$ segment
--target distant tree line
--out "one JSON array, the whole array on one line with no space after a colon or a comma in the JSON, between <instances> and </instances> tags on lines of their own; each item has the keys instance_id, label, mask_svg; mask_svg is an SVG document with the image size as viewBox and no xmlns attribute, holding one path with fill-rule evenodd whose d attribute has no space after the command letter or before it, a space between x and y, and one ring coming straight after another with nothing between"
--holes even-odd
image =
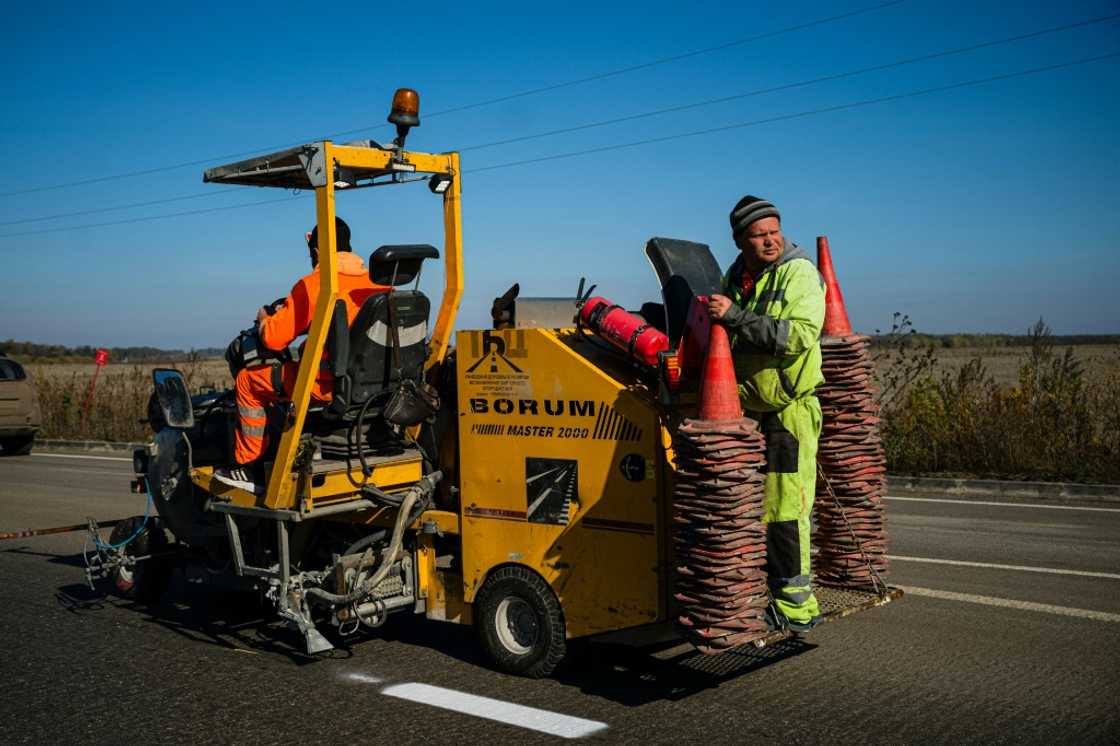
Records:
<instances>
[{"instance_id":1,"label":"distant tree line","mask_svg":"<svg viewBox=\"0 0 1120 746\"><path fill-rule=\"evenodd\" d=\"M934 335L910 331L905 336L905 343L928 348L983 348L1026 347L1032 345L1032 337L1028 334L1019 335L1003 334L952 334ZM9 339L0 343L0 353L29 362L39 361L76 362L92 360L97 347L86 345L74 347L51 345ZM176 349L163 349L146 346L110 347L110 362L178 362L222 357L224 348ZM1120 344L1120 334L1100 335L1052 335L1053 344L1059 346ZM872 336L872 345L898 345L900 336L897 330L890 334L878 333Z\"/></svg>"},{"instance_id":2,"label":"distant tree line","mask_svg":"<svg viewBox=\"0 0 1120 746\"><path fill-rule=\"evenodd\" d=\"M39 361L77 362L87 360L92 361L98 347L86 345L74 347L41 344L27 341L18 341L9 339L0 343L0 353L28 362ZM208 348L185 350L175 349L169 350L145 346L133 346L129 347L109 347L110 362L180 362L221 356L225 350L218 348Z\"/></svg>"},{"instance_id":3,"label":"distant tree line","mask_svg":"<svg viewBox=\"0 0 1120 746\"><path fill-rule=\"evenodd\" d=\"M914 332L905 337L907 342L918 346L940 348L982 348L1027 347L1032 346L1032 337L1028 334L1021 335L1001 334L950 334L936 335ZM1101 335L1053 335L1051 338L1055 346L1102 345L1120 344L1120 334L1103 334ZM877 334L872 337L872 345L897 344L897 335Z\"/></svg>"}]
</instances>

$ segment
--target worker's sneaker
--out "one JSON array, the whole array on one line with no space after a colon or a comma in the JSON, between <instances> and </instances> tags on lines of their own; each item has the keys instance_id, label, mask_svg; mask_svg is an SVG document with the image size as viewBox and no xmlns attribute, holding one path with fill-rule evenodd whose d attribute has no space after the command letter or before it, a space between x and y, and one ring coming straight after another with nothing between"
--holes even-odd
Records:
<instances>
[{"instance_id":1,"label":"worker's sneaker","mask_svg":"<svg viewBox=\"0 0 1120 746\"><path fill-rule=\"evenodd\" d=\"M791 619L781 612L775 604L771 603L766 610L765 619L771 631L781 631L788 630L793 632L802 633L810 631L822 621L824 617L816 616L804 622Z\"/></svg>"},{"instance_id":2,"label":"worker's sneaker","mask_svg":"<svg viewBox=\"0 0 1120 746\"><path fill-rule=\"evenodd\" d=\"M777 608L775 604L772 602L766 607L765 620L771 632L775 632L784 630L788 624L788 620Z\"/></svg>"},{"instance_id":3,"label":"worker's sneaker","mask_svg":"<svg viewBox=\"0 0 1120 746\"><path fill-rule=\"evenodd\" d=\"M258 482L251 468L245 466L236 468L220 468L214 471L214 479L226 485L256 494L264 491L264 485Z\"/></svg>"}]
</instances>

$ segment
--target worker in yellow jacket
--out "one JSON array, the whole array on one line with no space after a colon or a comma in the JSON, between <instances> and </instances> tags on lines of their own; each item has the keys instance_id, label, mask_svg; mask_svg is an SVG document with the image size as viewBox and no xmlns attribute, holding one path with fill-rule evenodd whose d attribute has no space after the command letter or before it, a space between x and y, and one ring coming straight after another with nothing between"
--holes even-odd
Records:
<instances>
[{"instance_id":1,"label":"worker in yellow jacket","mask_svg":"<svg viewBox=\"0 0 1120 746\"><path fill-rule=\"evenodd\" d=\"M799 631L810 629L820 620L820 610L810 585L810 520L815 494L817 445L821 429L821 409L813 390L822 382L820 336L825 310L825 289L817 269L803 250L783 237L778 209L771 202L749 195L738 201L730 216L733 237L740 254L723 277L723 294L713 294L709 300L709 315L728 329L741 400L747 415L758 420L767 443L767 468L764 519L767 525L767 566L770 590L780 616L774 621Z\"/></svg>"}]
</instances>

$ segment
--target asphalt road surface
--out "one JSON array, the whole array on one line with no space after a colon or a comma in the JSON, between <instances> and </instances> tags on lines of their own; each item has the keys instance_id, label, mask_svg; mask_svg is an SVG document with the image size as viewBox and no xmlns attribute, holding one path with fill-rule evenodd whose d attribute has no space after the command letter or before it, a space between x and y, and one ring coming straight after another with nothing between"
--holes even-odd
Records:
<instances>
[{"instance_id":1,"label":"asphalt road surface","mask_svg":"<svg viewBox=\"0 0 1120 746\"><path fill-rule=\"evenodd\" d=\"M328 658L305 657L293 636L237 597L203 592L178 580L155 610L91 592L83 585L81 533L0 542L0 635L4 641L0 683L0 724L4 743L292 743L535 742L577 737L616 742L676 743L967 742L1119 742L1120 732L1120 508L1066 503L973 503L934 496L889 500L893 564L891 582L909 590L902 601L819 627L806 637L758 652L656 657L618 647L596 646L581 665L550 680L530 681L488 670L467 629L403 618L376 637L347 638ZM37 454L0 459L0 532L141 514L145 498L128 494L129 460Z\"/></svg>"}]
</instances>

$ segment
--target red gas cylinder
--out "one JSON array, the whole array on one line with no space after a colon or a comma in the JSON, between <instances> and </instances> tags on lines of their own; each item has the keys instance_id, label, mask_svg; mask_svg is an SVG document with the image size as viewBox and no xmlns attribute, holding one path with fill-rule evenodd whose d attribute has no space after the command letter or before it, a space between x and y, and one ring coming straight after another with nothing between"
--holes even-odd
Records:
<instances>
[{"instance_id":1,"label":"red gas cylinder","mask_svg":"<svg viewBox=\"0 0 1120 746\"><path fill-rule=\"evenodd\" d=\"M652 366L658 366L658 353L669 350L669 341L666 335L652 326L642 317L631 313L601 297L587 299L580 311L580 317L582 324L606 341L636 361Z\"/></svg>"}]
</instances>

